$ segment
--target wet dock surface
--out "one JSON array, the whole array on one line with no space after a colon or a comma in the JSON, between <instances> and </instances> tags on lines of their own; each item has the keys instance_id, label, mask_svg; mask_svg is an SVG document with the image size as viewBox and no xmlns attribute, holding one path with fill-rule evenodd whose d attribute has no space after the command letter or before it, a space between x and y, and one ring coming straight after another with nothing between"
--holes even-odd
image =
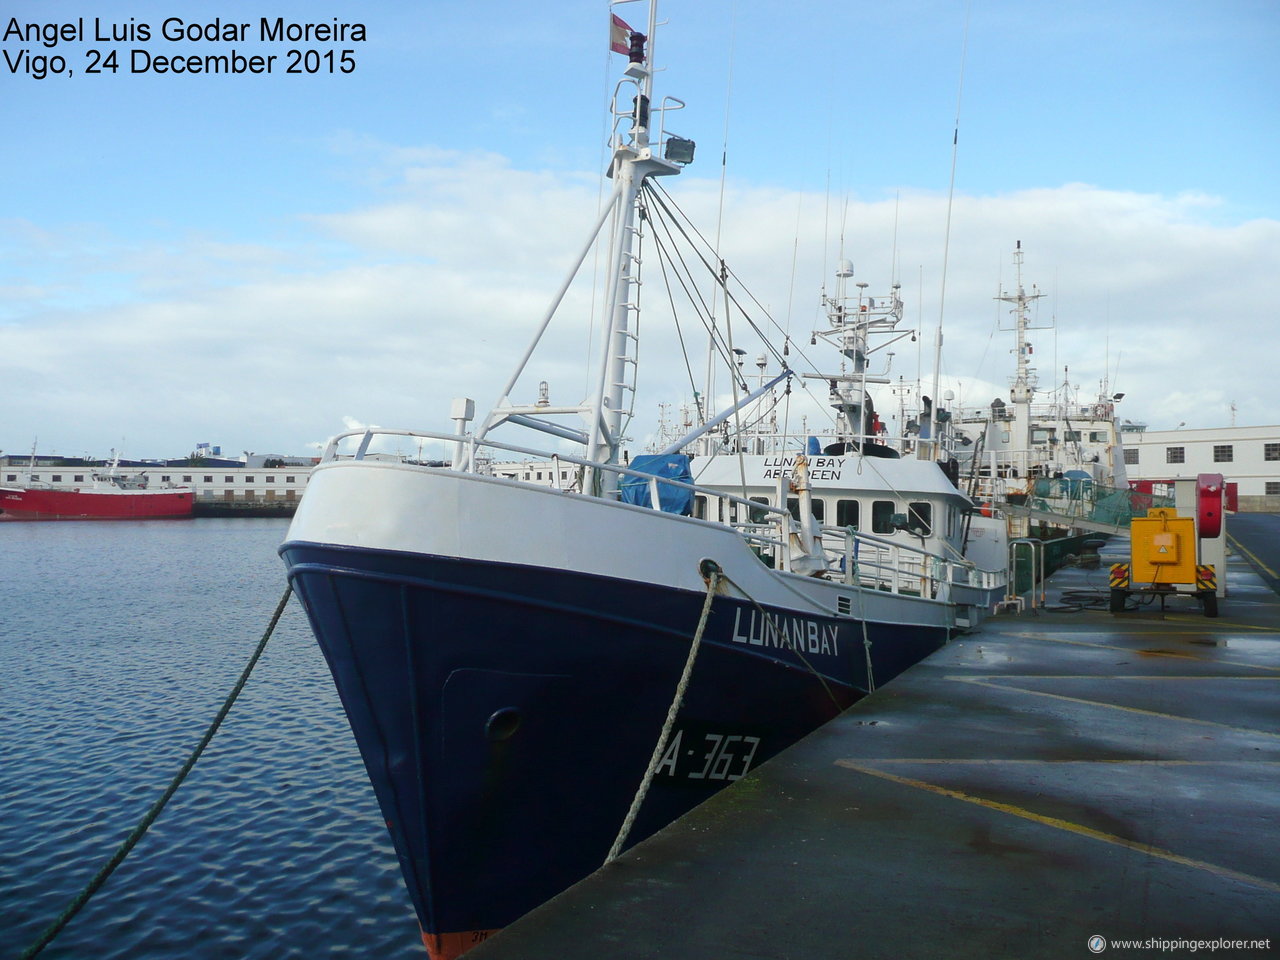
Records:
<instances>
[{"instance_id":1,"label":"wet dock surface","mask_svg":"<svg viewBox=\"0 0 1280 960\"><path fill-rule=\"evenodd\" d=\"M1099 570L1069 568L1051 578L1046 608L997 618L931 657L685 817L467 955L478 960L501 958L723 958L1083 957L1093 935L1108 939L1107 956L1147 956L1164 951L1147 941L1269 941L1266 947L1219 943L1214 956L1280 954L1280 599L1271 588L1264 552L1276 538L1277 518L1269 518L1257 542L1243 540L1229 561L1228 590L1218 618L1209 619L1186 597L1116 616L1107 612L1107 564L1123 558L1125 539L1104 546Z\"/></svg>"}]
</instances>

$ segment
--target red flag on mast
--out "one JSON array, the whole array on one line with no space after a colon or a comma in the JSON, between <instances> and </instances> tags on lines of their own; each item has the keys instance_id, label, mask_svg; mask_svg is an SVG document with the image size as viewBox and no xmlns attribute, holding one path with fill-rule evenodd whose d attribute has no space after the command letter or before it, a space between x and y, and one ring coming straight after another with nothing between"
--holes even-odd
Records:
<instances>
[{"instance_id":1,"label":"red flag on mast","mask_svg":"<svg viewBox=\"0 0 1280 960\"><path fill-rule=\"evenodd\" d=\"M634 31L626 22L616 15L611 15L610 36L610 49L614 52L626 55L630 53L630 37Z\"/></svg>"}]
</instances>

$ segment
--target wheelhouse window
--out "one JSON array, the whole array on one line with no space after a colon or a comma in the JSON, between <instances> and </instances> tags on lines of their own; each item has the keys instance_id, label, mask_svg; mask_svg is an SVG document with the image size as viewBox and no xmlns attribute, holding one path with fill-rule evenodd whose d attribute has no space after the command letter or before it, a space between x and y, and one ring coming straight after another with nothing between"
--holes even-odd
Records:
<instances>
[{"instance_id":1,"label":"wheelhouse window","mask_svg":"<svg viewBox=\"0 0 1280 960\"><path fill-rule=\"evenodd\" d=\"M822 499L813 498L811 502L813 516L822 523L825 519L825 503ZM800 520L799 509L799 498L792 497L787 499L787 507L793 519Z\"/></svg>"},{"instance_id":2,"label":"wheelhouse window","mask_svg":"<svg viewBox=\"0 0 1280 960\"><path fill-rule=\"evenodd\" d=\"M932 515L933 505L929 502L911 502L908 506L908 529L911 533L923 536L929 535L932 531Z\"/></svg>"},{"instance_id":3,"label":"wheelhouse window","mask_svg":"<svg viewBox=\"0 0 1280 960\"><path fill-rule=\"evenodd\" d=\"M768 515L767 511L756 508L751 508L749 512L749 522L756 524L765 523L767 519ZM750 497L752 502L768 506L769 502L767 498L763 497Z\"/></svg>"},{"instance_id":4,"label":"wheelhouse window","mask_svg":"<svg viewBox=\"0 0 1280 960\"><path fill-rule=\"evenodd\" d=\"M836 525L842 527L850 527L857 531L859 525L859 519L860 501L851 499L838 499L836 505Z\"/></svg>"},{"instance_id":5,"label":"wheelhouse window","mask_svg":"<svg viewBox=\"0 0 1280 960\"><path fill-rule=\"evenodd\" d=\"M896 504L892 501L877 500L872 502L872 532L876 534L890 534L894 532L893 519Z\"/></svg>"},{"instance_id":6,"label":"wheelhouse window","mask_svg":"<svg viewBox=\"0 0 1280 960\"><path fill-rule=\"evenodd\" d=\"M706 519L707 515L707 509L708 501L706 496L702 495L695 495L693 502L693 517L700 519Z\"/></svg>"},{"instance_id":7,"label":"wheelhouse window","mask_svg":"<svg viewBox=\"0 0 1280 960\"><path fill-rule=\"evenodd\" d=\"M1104 431L1090 431L1090 442L1097 443L1104 443L1108 441L1108 434Z\"/></svg>"}]
</instances>

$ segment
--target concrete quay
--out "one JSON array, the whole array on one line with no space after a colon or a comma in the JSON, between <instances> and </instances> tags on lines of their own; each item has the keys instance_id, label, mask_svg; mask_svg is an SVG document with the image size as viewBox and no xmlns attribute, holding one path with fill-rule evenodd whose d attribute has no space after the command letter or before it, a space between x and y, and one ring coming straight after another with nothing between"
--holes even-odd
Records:
<instances>
[{"instance_id":1,"label":"concrete quay","mask_svg":"<svg viewBox=\"0 0 1280 960\"><path fill-rule=\"evenodd\" d=\"M1117 615L1107 612L1107 564L1126 558L1127 539L1104 545L1099 570L1068 568L1051 578L1045 607L995 619L951 644L655 836L470 952L469 960L611 958L1048 958L1210 952L1219 957L1280 954L1280 598L1275 593L1280 517L1252 517L1228 562L1228 596L1211 620L1187 597Z\"/></svg>"}]
</instances>

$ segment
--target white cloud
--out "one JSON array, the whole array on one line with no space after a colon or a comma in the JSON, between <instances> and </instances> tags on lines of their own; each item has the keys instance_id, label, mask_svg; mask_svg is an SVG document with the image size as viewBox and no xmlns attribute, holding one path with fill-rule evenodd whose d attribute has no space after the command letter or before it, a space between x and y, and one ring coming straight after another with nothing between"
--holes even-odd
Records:
<instances>
[{"instance_id":1,"label":"white cloud","mask_svg":"<svg viewBox=\"0 0 1280 960\"><path fill-rule=\"evenodd\" d=\"M100 453L124 440L131 455L176 456L209 438L228 448L295 452L356 422L447 430L450 397L472 395L481 408L492 402L582 242L600 199L594 178L515 171L502 156L421 150L377 156L386 199L360 210L308 215L309 245L242 244L184 233L150 244L84 226L64 235L38 224L3 224L6 246L24 251L3 286L18 290L0 324L0 376L5 398L0 449L25 450L37 434L43 451ZM1021 239L1026 255L1025 280L1046 293L1038 317L1057 326L1033 335L1042 387L1069 377L1089 397L1102 379L1126 394L1122 414L1158 427L1226 425L1234 401L1240 424L1273 423L1271 280L1280 270L1280 223L1268 219L1227 226L1205 221L1216 201L1196 194L1163 197L1070 184L997 196L956 197L946 284L944 384L975 405L1005 392L1012 335L998 330L997 286L1012 284L1011 249ZM914 378L919 354L929 381L940 290L946 199L908 191L895 200L843 200L729 183L718 229L719 184L690 177L665 185L710 238L719 232L729 265L806 351L820 290L842 248L873 294L897 278L920 339L899 349L895 370ZM554 402L578 402L591 388L580 371L596 261L588 259L585 283L569 292L564 311L577 324L550 336L548 355L532 366L517 400L533 400L539 380L549 380ZM637 437L650 430L660 401L680 402L692 393L676 341L647 318L641 350L647 392L637 405ZM651 248L646 254L646 305L660 300L663 286ZM734 331L752 361L760 348L739 324Z\"/></svg>"}]
</instances>

